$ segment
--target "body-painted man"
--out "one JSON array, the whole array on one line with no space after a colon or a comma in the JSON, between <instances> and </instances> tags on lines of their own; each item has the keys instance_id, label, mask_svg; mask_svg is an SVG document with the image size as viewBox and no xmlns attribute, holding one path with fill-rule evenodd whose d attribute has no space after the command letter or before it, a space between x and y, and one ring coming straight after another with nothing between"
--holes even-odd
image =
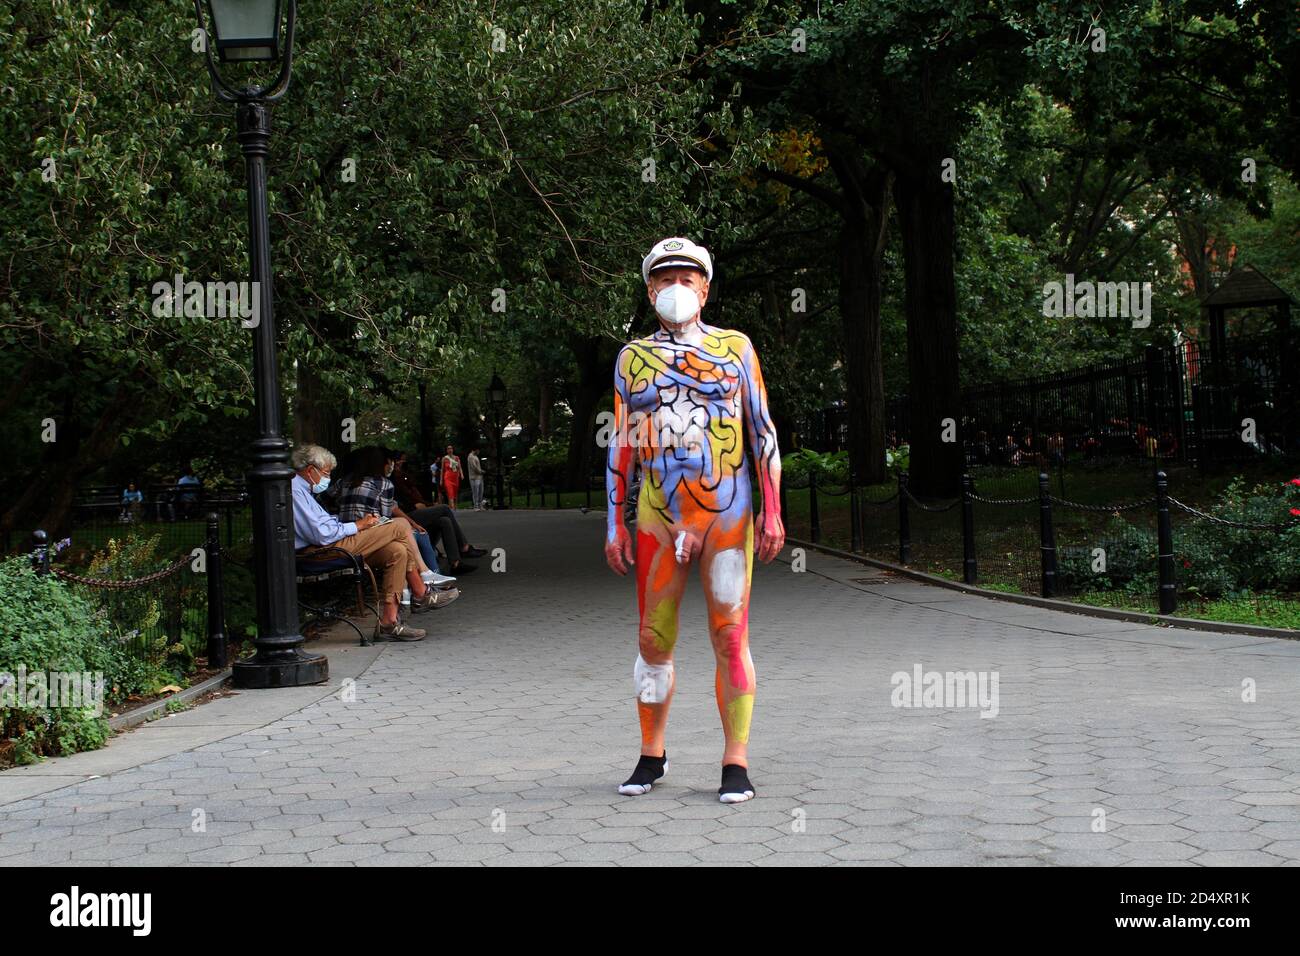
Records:
<instances>
[{"instance_id":1,"label":"body-painted man","mask_svg":"<svg viewBox=\"0 0 1300 956\"><path fill-rule=\"evenodd\" d=\"M661 327L652 336L631 342L620 351L615 368L615 434L610 437L607 476L608 520L605 559L617 574L636 569L639 612L639 653L633 670L642 741L640 762L619 793L643 794L666 772L665 729L674 688L673 653L678 634L678 610L691 566L698 565L707 603L709 632L716 659L715 691L725 739L720 800L731 804L755 796L748 775L748 742L756 683L748 642L748 613L753 554L770 563L785 543L779 503L780 458L757 355L745 334L704 325L700 320L714 270L708 251L688 240L673 237L655 245L641 267ZM638 460L642 474L634 545L624 523L623 511L630 473ZM749 470L752 454L763 503L755 523Z\"/></svg>"}]
</instances>

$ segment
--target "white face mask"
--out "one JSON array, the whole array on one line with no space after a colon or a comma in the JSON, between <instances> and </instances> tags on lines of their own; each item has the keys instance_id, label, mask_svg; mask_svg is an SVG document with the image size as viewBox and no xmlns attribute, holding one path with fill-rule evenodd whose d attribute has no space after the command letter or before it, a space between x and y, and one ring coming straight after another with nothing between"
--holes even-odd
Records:
<instances>
[{"instance_id":1,"label":"white face mask","mask_svg":"<svg viewBox=\"0 0 1300 956\"><path fill-rule=\"evenodd\" d=\"M655 307L657 314L667 322L678 325L686 323L698 313L701 307L699 298L695 291L679 283L675 283L657 292Z\"/></svg>"}]
</instances>

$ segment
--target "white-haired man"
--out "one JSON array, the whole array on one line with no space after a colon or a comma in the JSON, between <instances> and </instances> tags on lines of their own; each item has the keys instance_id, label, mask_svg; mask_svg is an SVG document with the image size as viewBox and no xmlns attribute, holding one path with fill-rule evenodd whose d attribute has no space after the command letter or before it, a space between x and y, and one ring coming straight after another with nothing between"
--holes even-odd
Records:
<instances>
[{"instance_id":1,"label":"white-haired man","mask_svg":"<svg viewBox=\"0 0 1300 956\"><path fill-rule=\"evenodd\" d=\"M344 522L324 510L313 497L328 488L331 472L337 463L334 455L319 445L304 444L294 449L292 459L296 473L291 483L293 502L296 549L304 556L325 547L334 547L363 557L370 566L381 572L383 597L380 621L376 624L376 637L416 642L426 636L425 631L400 621L398 610L402 590L409 586L412 596L412 612L419 612L445 606L460 597L457 590L437 591L427 587L421 579L418 554L404 522L381 523L379 515L369 515L355 522Z\"/></svg>"}]
</instances>

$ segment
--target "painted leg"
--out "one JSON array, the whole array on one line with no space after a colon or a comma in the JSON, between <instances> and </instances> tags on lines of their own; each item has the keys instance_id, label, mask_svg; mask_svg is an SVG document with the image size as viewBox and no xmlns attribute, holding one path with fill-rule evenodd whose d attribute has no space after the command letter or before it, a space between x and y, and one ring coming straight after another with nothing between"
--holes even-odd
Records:
<instances>
[{"instance_id":1,"label":"painted leg","mask_svg":"<svg viewBox=\"0 0 1300 956\"><path fill-rule=\"evenodd\" d=\"M642 741L641 754L659 758L665 751L665 732L675 681L672 665L674 649L678 633L678 612L689 568L677 562L669 529L662 519L638 518L636 562L639 606L638 657L634 670L637 705Z\"/></svg>"},{"instance_id":2,"label":"painted leg","mask_svg":"<svg viewBox=\"0 0 1300 956\"><path fill-rule=\"evenodd\" d=\"M733 764L748 767L747 751L756 684L755 673L748 641L748 613L753 555L753 521L747 516L728 527L718 522L705 538L701 558L701 576L708 608L710 636L716 659L715 692L725 739L722 765Z\"/></svg>"}]
</instances>

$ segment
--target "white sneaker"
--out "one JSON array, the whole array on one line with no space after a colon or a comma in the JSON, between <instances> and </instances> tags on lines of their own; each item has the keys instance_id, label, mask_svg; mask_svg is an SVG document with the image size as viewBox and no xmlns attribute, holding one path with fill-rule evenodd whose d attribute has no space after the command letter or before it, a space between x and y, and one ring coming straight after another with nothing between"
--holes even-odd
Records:
<instances>
[{"instance_id":1,"label":"white sneaker","mask_svg":"<svg viewBox=\"0 0 1300 956\"><path fill-rule=\"evenodd\" d=\"M456 579L455 577L443 575L434 571L429 571L421 573L421 578L424 584L439 587L449 585L455 583Z\"/></svg>"}]
</instances>

